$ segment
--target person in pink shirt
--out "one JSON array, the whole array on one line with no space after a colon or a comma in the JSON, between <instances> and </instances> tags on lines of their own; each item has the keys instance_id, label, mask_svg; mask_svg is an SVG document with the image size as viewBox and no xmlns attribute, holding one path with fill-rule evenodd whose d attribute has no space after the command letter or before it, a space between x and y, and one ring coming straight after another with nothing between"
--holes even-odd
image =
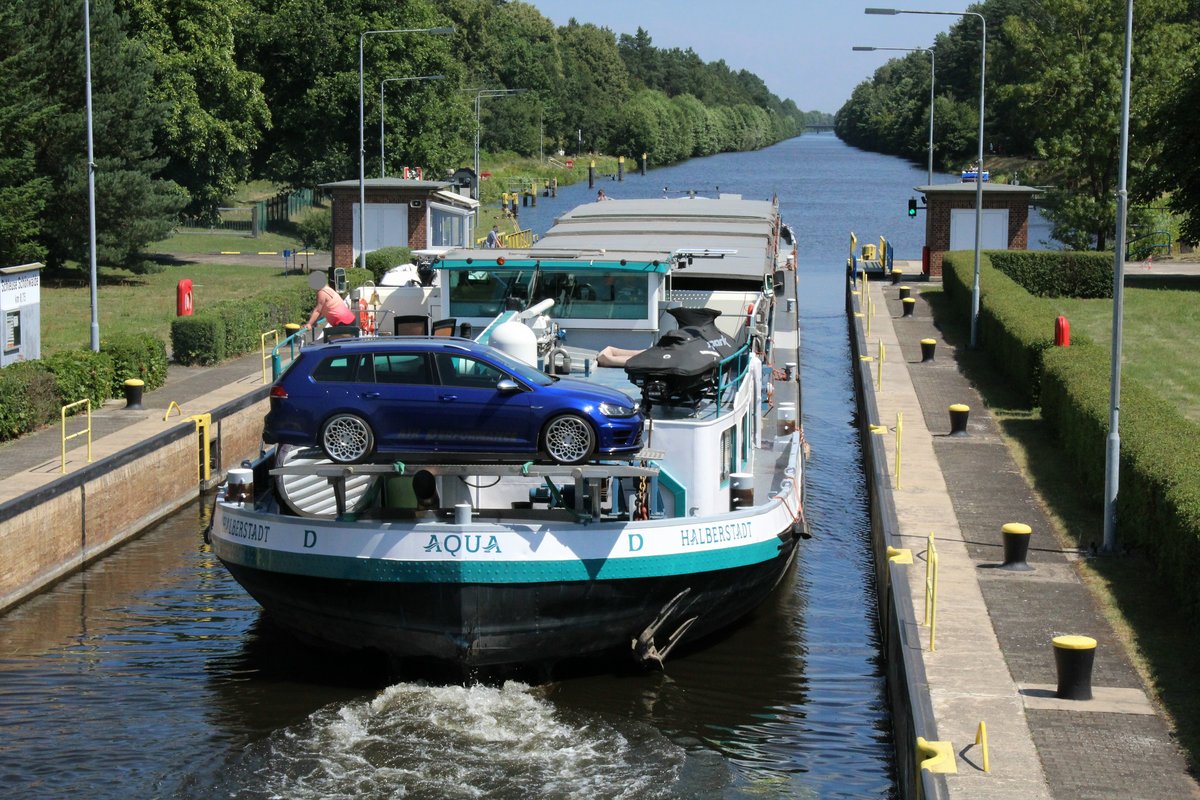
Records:
<instances>
[{"instance_id":1,"label":"person in pink shirt","mask_svg":"<svg viewBox=\"0 0 1200 800\"><path fill-rule=\"evenodd\" d=\"M356 320L356 316L341 297L328 283L326 273L318 271L310 273L309 284L317 293L316 298L316 305L304 327L306 329L312 329L318 319L324 317L327 325L346 325L353 324Z\"/></svg>"}]
</instances>

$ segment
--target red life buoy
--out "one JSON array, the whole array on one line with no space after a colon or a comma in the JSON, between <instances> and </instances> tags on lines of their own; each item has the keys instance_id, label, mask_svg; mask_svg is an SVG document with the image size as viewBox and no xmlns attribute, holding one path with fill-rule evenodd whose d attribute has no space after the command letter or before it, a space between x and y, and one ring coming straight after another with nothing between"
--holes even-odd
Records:
<instances>
[{"instance_id":1,"label":"red life buoy","mask_svg":"<svg viewBox=\"0 0 1200 800\"><path fill-rule=\"evenodd\" d=\"M375 329L373 316L367 309L365 299L360 298L358 302L359 306L359 327L364 333L373 334Z\"/></svg>"},{"instance_id":2,"label":"red life buoy","mask_svg":"<svg viewBox=\"0 0 1200 800\"><path fill-rule=\"evenodd\" d=\"M183 279L178 282L177 287L177 316L189 316L193 314L193 282L189 279Z\"/></svg>"}]
</instances>

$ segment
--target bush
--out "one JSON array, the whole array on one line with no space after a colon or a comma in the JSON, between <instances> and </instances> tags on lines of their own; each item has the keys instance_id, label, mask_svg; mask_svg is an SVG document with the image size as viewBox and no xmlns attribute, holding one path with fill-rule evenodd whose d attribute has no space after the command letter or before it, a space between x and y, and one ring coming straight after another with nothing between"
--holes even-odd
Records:
<instances>
[{"instance_id":1,"label":"bush","mask_svg":"<svg viewBox=\"0 0 1200 800\"><path fill-rule=\"evenodd\" d=\"M304 323L315 303L314 291L305 286L266 292L257 296L235 301L223 301L212 305L193 317L182 317L172 322L172 341L175 361L182 364L209 364L260 349L262 333L274 329L282 331L286 323Z\"/></svg>"},{"instance_id":2,"label":"bush","mask_svg":"<svg viewBox=\"0 0 1200 800\"><path fill-rule=\"evenodd\" d=\"M372 271L366 269L356 268L346 270L347 287L348 292L365 285L369 282L373 282L378 286L379 280ZM368 259L368 263L370 260L370 253Z\"/></svg>"},{"instance_id":3,"label":"bush","mask_svg":"<svg viewBox=\"0 0 1200 800\"><path fill-rule=\"evenodd\" d=\"M1112 298L1114 253L1053 251L988 251L987 255L993 267L1001 271L1032 294L1041 297L1071 297L1089 299Z\"/></svg>"},{"instance_id":4,"label":"bush","mask_svg":"<svg viewBox=\"0 0 1200 800\"><path fill-rule=\"evenodd\" d=\"M310 247L325 251L332 250L332 218L331 209L314 209L304 214L295 223L295 234L302 242Z\"/></svg>"},{"instance_id":5,"label":"bush","mask_svg":"<svg viewBox=\"0 0 1200 800\"><path fill-rule=\"evenodd\" d=\"M61 407L55 387L55 379L40 360L13 364L0 370L0 441L13 439L39 428L57 418Z\"/></svg>"},{"instance_id":6,"label":"bush","mask_svg":"<svg viewBox=\"0 0 1200 800\"><path fill-rule=\"evenodd\" d=\"M1031 297L1029 293L1007 276L992 266L990 253L980 255L980 299L977 333L978 344L988 352L997 368L1012 381L1030 407L1037 405L1040 396L1043 353L1053 346L1054 323L1058 310L1051 300ZM973 254L962 251L947 254L943 262L944 283L954 313L969 323L971 288L974 278Z\"/></svg>"},{"instance_id":7,"label":"bush","mask_svg":"<svg viewBox=\"0 0 1200 800\"><path fill-rule=\"evenodd\" d=\"M204 365L218 363L226 358L224 319L204 311L202 315L179 317L171 323L171 338L172 354L176 363L187 365L197 364Z\"/></svg>"},{"instance_id":8,"label":"bush","mask_svg":"<svg viewBox=\"0 0 1200 800\"><path fill-rule=\"evenodd\" d=\"M139 379L143 381L147 392L161 387L166 381L168 362L165 343L151 334L127 333L107 337L101 341L101 352L107 353L111 357L114 367L114 375L111 395L115 397L121 396L125 379Z\"/></svg>"},{"instance_id":9,"label":"bush","mask_svg":"<svg viewBox=\"0 0 1200 800\"><path fill-rule=\"evenodd\" d=\"M368 253L366 257L366 268L372 274L374 282L378 284L385 273L392 268L399 265L411 263L411 250L406 247L386 247Z\"/></svg>"},{"instance_id":10,"label":"bush","mask_svg":"<svg viewBox=\"0 0 1200 800\"><path fill-rule=\"evenodd\" d=\"M58 352L44 360L45 367L53 376L60 406L90 398L93 408L99 408L112 394L114 371L113 361L107 353L84 350Z\"/></svg>"}]
</instances>

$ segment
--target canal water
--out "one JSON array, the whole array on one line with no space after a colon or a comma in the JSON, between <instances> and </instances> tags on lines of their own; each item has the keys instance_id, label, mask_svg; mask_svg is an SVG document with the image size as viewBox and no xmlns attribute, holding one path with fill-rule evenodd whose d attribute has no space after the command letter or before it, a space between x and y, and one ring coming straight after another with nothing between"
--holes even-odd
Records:
<instances>
[{"instance_id":1,"label":"canal water","mask_svg":"<svg viewBox=\"0 0 1200 800\"><path fill-rule=\"evenodd\" d=\"M911 187L925 182L924 170L897 159L854 150L828 135L811 135L756 152L716 156L600 184L612 198L650 197L690 190L734 192L762 200L778 194L784 216L799 236L805 430L813 451L808 474L808 515L814 536L800 547L797 568L754 618L709 647L668 662L666 671L571 678L547 685L451 685L391 678L375 664L332 658L298 646L271 625L201 542L207 508L193 504L102 561L0 618L0 796L18 798L520 798L885 798L894 796L891 738L875 623L862 466L855 427L842 282L850 228L865 242L887 235L900 258L919 258L923 226L905 215ZM541 232L558 213L595 197L584 182L522 211L522 225Z\"/></svg>"}]
</instances>

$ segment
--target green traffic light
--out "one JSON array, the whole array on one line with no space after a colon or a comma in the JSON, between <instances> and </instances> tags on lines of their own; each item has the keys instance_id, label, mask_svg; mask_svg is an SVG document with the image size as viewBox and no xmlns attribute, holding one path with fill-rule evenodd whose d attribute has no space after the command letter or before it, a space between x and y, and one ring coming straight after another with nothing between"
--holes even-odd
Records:
<instances>
[{"instance_id":1,"label":"green traffic light","mask_svg":"<svg viewBox=\"0 0 1200 800\"><path fill-rule=\"evenodd\" d=\"M915 198L910 198L908 202L908 215L911 217L915 217L917 214L917 202Z\"/></svg>"}]
</instances>

